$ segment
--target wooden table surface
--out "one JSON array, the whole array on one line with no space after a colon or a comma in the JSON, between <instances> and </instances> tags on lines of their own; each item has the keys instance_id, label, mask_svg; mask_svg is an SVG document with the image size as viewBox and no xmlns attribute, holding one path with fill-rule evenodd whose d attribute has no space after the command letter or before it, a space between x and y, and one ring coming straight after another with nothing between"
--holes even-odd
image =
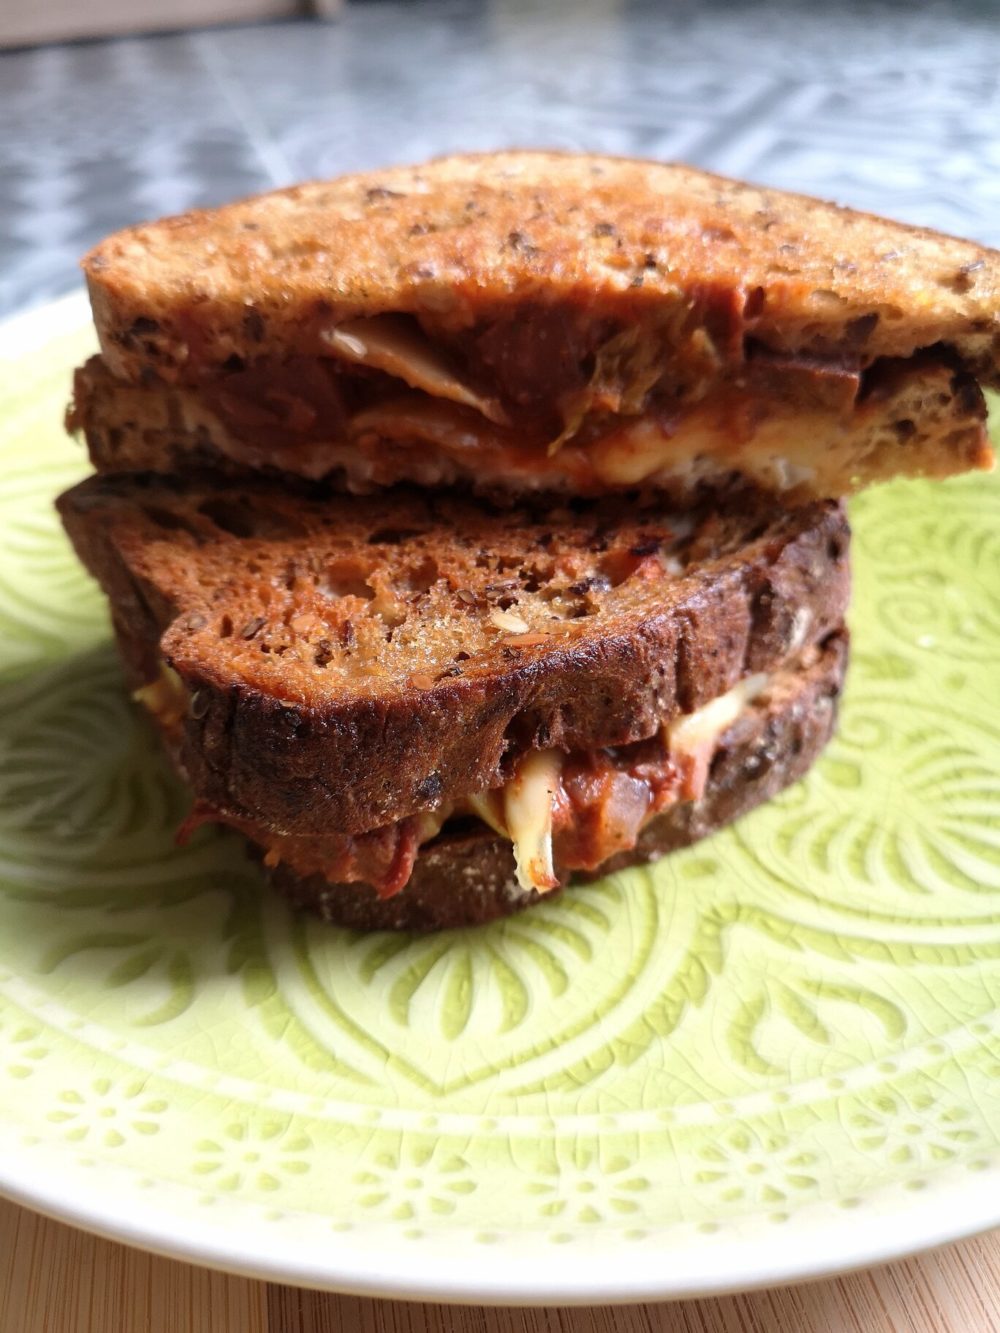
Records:
<instances>
[{"instance_id":1,"label":"wooden table surface","mask_svg":"<svg viewBox=\"0 0 1000 1333\"><path fill-rule=\"evenodd\" d=\"M989 1333L1000 1328L1000 1235L980 1237L912 1259L833 1280L730 1297L677 1303L578 1309L484 1309L465 1306L420 1305L323 1294L232 1277L164 1259L98 1239L0 1200L0 1333L384 1333L627 1333L943 1333Z\"/></svg>"}]
</instances>

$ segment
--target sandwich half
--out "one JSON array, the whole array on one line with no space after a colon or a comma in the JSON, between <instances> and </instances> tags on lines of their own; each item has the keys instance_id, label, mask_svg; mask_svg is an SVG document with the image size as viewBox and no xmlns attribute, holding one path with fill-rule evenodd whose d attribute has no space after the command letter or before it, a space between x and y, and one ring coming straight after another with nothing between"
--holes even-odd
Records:
<instances>
[{"instance_id":1,"label":"sandwich half","mask_svg":"<svg viewBox=\"0 0 1000 1333\"><path fill-rule=\"evenodd\" d=\"M896 474L943 476L992 463L982 388L1000 386L1000 253L792 194L752 187L680 166L587 155L507 152L460 156L305 185L123 231L102 242L84 261L102 351L77 373L70 425L84 433L99 471L185 472L195 466L327 480L361 491L402 482L472 486L481 491L592 496L638 488L684 498L739 476L794 503L839 495Z\"/></svg>"},{"instance_id":2,"label":"sandwich half","mask_svg":"<svg viewBox=\"0 0 1000 1333\"><path fill-rule=\"evenodd\" d=\"M195 798L189 827L206 820L230 825L246 837L281 890L330 919L361 927L428 929L488 920L520 908L571 881L643 860L706 835L804 774L832 732L846 662L849 530L841 504L825 500L793 508L755 490L734 490L679 509L660 498L562 502L539 498L514 505L401 489L361 498L258 478L221 488L216 477L94 476L60 497L59 509L80 557L106 590L129 684L154 719Z\"/></svg>"}]
</instances>

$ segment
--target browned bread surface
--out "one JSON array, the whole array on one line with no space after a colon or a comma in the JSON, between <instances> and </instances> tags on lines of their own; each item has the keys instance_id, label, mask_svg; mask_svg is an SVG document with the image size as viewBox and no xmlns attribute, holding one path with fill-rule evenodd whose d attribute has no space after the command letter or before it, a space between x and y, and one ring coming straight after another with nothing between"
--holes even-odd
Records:
<instances>
[{"instance_id":1,"label":"browned bread surface","mask_svg":"<svg viewBox=\"0 0 1000 1333\"><path fill-rule=\"evenodd\" d=\"M59 508L80 557L107 591L132 684L155 680L162 657L179 673L186 710L179 756L197 797L224 811L264 823L276 832L362 832L450 799L503 784L517 755L534 748L589 749L647 738L674 714L699 708L750 673L770 670L842 623L849 593L848 525L842 507L828 502L789 511L754 493L707 499L690 514L630 501L503 509L445 494L394 492L374 497L293 494L259 483L228 487L138 477L92 478L60 497Z\"/></svg>"},{"instance_id":2,"label":"browned bread surface","mask_svg":"<svg viewBox=\"0 0 1000 1333\"><path fill-rule=\"evenodd\" d=\"M847 662L847 635L842 631L829 638L814 665L739 718L721 737L702 800L675 805L648 824L634 850L619 854L591 876L574 875L574 879L592 878L651 860L702 839L766 801L807 773L832 734ZM391 898L379 898L370 887L356 883L333 885L319 877L301 878L280 865L266 872L274 885L298 907L312 910L327 920L358 929L398 929L425 931L480 924L508 915L543 900L539 893L518 887L511 845L486 830L441 836L421 850L408 886Z\"/></svg>"},{"instance_id":3,"label":"browned bread surface","mask_svg":"<svg viewBox=\"0 0 1000 1333\"><path fill-rule=\"evenodd\" d=\"M1000 358L1000 253L970 243L799 196L743 184L686 167L630 159L531 151L445 157L421 166L391 168L293 187L210 211L195 212L119 232L100 244L83 260L102 348L115 374L137 382L147 370L195 383L232 363L325 352L322 334L342 319L403 310L453 330L535 308L567 307L630 323L656 312L697 304L735 309L745 333L772 350L873 358L910 356L917 349L944 342L985 382L997 384Z\"/></svg>"}]
</instances>

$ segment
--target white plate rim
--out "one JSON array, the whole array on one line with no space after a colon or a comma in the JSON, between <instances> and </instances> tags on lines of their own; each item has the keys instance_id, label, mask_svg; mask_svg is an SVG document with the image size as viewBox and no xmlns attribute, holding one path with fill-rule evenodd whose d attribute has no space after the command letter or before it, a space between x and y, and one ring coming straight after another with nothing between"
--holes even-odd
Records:
<instances>
[{"instance_id":1,"label":"white plate rim","mask_svg":"<svg viewBox=\"0 0 1000 1333\"><path fill-rule=\"evenodd\" d=\"M306 1250L297 1239L284 1246L275 1231L258 1226L259 1246L255 1253L243 1234L221 1241L217 1223L156 1214L154 1219L138 1221L135 1209L94 1191L96 1173L92 1168L76 1187L60 1171L21 1170L8 1159L0 1164L0 1195L48 1216L106 1238L167 1257L250 1278L360 1296L428 1302L502 1306L621 1304L703 1298L829 1277L897 1260L1000 1227L1000 1171L985 1169L961 1187L927 1189L919 1203L888 1211L852 1211L801 1232L766 1231L759 1240L714 1240L701 1254L684 1248L610 1252L605 1273L568 1251L549 1250L539 1259L506 1261L498 1250L451 1249L449 1253L376 1252L325 1228L319 1244ZM656 1261L676 1261L663 1269Z\"/></svg>"}]
</instances>

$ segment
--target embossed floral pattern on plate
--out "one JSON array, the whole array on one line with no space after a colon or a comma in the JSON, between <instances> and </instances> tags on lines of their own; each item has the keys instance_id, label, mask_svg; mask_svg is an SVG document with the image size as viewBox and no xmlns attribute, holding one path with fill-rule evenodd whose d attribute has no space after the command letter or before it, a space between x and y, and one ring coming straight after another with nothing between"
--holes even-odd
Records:
<instances>
[{"instance_id":1,"label":"embossed floral pattern on plate","mask_svg":"<svg viewBox=\"0 0 1000 1333\"><path fill-rule=\"evenodd\" d=\"M52 495L86 470L82 454L59 430L68 369L87 347L79 305L54 307L40 337L0 344L14 373L0 379L0 1135L9 1186L28 1196L49 1170L103 1182L76 1210L99 1223L111 1200L168 1249L201 1218L224 1218L254 1265L286 1246L316 1253L312 1280L345 1281L338 1259L397 1244L444 1290L450 1254L479 1254L477 1273L500 1273L518 1247L558 1253L670 1251L682 1268L692 1247L773 1243L778 1268L790 1221L834 1252L888 1192L956 1198L992 1171L1000 1134L1000 780L1000 536L1000 482L980 476L934 488L904 483L856 500L855 654L838 737L809 779L728 831L659 865L614 876L488 929L421 938L342 932L292 913L262 885L234 838L206 830L179 850L172 837L187 800L123 691L101 598L72 558L51 507Z\"/></svg>"}]
</instances>

